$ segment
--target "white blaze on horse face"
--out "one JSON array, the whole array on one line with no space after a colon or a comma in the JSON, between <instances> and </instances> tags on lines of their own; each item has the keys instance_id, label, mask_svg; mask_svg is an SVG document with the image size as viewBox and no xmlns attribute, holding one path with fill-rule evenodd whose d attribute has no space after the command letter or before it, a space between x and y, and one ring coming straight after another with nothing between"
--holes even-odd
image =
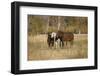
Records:
<instances>
[{"instance_id":1,"label":"white blaze on horse face","mask_svg":"<svg viewBox=\"0 0 100 76\"><path fill-rule=\"evenodd\" d=\"M56 38L56 35L58 35L54 32L51 33L51 38Z\"/></svg>"}]
</instances>

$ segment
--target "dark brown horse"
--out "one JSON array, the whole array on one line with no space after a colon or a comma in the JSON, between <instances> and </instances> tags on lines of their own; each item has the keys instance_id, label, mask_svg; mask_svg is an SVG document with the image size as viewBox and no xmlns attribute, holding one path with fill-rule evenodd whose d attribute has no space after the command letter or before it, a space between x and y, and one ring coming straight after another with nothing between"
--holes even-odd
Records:
<instances>
[{"instance_id":1,"label":"dark brown horse","mask_svg":"<svg viewBox=\"0 0 100 76\"><path fill-rule=\"evenodd\" d=\"M62 48L64 45L64 43L65 41L67 46L67 42L70 42L70 46L74 45L73 44L74 36L74 34L70 32L66 32L58 31L57 34L57 38L61 38L60 39L62 43Z\"/></svg>"},{"instance_id":2,"label":"dark brown horse","mask_svg":"<svg viewBox=\"0 0 100 76\"><path fill-rule=\"evenodd\" d=\"M54 38L51 37L51 32L48 33L47 42L49 47L55 46L54 45Z\"/></svg>"},{"instance_id":3,"label":"dark brown horse","mask_svg":"<svg viewBox=\"0 0 100 76\"><path fill-rule=\"evenodd\" d=\"M50 32L48 33L47 42L49 47L53 47L55 44L57 48L57 44L60 45L61 41L61 39L57 37L57 33L55 32Z\"/></svg>"}]
</instances>

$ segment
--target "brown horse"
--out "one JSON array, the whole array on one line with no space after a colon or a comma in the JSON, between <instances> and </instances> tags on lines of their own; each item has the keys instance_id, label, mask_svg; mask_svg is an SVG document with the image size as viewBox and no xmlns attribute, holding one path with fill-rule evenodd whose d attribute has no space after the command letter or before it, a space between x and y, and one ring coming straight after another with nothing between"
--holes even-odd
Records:
<instances>
[{"instance_id":1,"label":"brown horse","mask_svg":"<svg viewBox=\"0 0 100 76\"><path fill-rule=\"evenodd\" d=\"M70 32L66 32L58 31L57 34L57 38L61 38L60 39L62 43L63 44L59 45L63 47L64 45L64 43L65 41L67 46L67 42L70 42L70 48L73 44L74 36L74 34Z\"/></svg>"}]
</instances>

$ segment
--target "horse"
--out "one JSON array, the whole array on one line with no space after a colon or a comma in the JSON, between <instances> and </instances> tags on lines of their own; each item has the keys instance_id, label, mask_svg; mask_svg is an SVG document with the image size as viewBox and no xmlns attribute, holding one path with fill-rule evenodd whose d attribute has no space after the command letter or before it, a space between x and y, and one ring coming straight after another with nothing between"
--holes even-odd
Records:
<instances>
[{"instance_id":1,"label":"horse","mask_svg":"<svg viewBox=\"0 0 100 76\"><path fill-rule=\"evenodd\" d=\"M64 43L65 41L67 46L67 42L70 42L70 46L74 45L73 44L74 36L74 34L70 32L56 31L58 32L52 32L48 33L47 44L48 42L49 47L57 46L56 47L56 48L60 46L60 47L64 47Z\"/></svg>"},{"instance_id":2,"label":"horse","mask_svg":"<svg viewBox=\"0 0 100 76\"><path fill-rule=\"evenodd\" d=\"M58 47L59 47L61 41L60 38L57 37L57 33L55 32L52 32L48 33L48 35L47 42L49 47L53 47L53 46L57 48Z\"/></svg>"},{"instance_id":3,"label":"horse","mask_svg":"<svg viewBox=\"0 0 100 76\"><path fill-rule=\"evenodd\" d=\"M48 33L48 35L47 42L49 47L55 46L54 45L54 39L55 38L51 37L51 33Z\"/></svg>"},{"instance_id":4,"label":"horse","mask_svg":"<svg viewBox=\"0 0 100 76\"><path fill-rule=\"evenodd\" d=\"M62 48L64 45L64 43L65 41L67 46L67 42L70 42L70 48L73 44L74 38L74 34L70 32L68 32L58 31L56 36L58 37L56 38L60 38L62 45L61 44Z\"/></svg>"}]
</instances>

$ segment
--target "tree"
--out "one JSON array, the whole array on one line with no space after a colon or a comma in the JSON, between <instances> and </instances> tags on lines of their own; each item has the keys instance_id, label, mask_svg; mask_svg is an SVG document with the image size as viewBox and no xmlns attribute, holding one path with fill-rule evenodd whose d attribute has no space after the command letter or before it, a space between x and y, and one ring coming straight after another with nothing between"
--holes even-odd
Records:
<instances>
[{"instance_id":1,"label":"tree","mask_svg":"<svg viewBox=\"0 0 100 76\"><path fill-rule=\"evenodd\" d=\"M60 21L60 16L58 16L58 30L60 30L60 24L61 26Z\"/></svg>"}]
</instances>

